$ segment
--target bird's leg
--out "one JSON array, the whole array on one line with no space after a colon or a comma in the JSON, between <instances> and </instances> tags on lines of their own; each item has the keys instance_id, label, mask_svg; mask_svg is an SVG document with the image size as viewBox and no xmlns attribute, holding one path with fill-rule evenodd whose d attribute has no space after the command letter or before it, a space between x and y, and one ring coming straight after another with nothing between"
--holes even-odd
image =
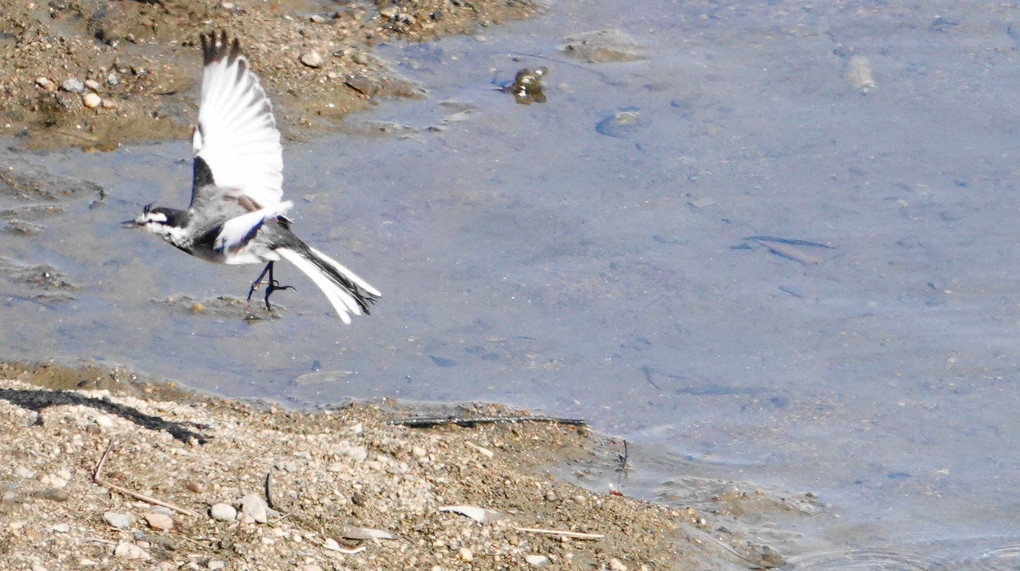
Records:
<instances>
[{"instance_id":1,"label":"bird's leg","mask_svg":"<svg viewBox=\"0 0 1020 571\"><path fill-rule=\"evenodd\" d=\"M273 276L273 262L269 262L263 274L268 271L269 278L266 286L265 301L267 310L271 311L271 307L269 302L269 298L272 293L277 290L297 289L290 285L280 286L278 281L275 280ZM261 281L261 277L260 275L259 281Z\"/></svg>"},{"instance_id":2,"label":"bird's leg","mask_svg":"<svg viewBox=\"0 0 1020 571\"><path fill-rule=\"evenodd\" d=\"M271 272L273 264L273 262L269 262L265 267L256 280L252 282L252 284L247 297L247 301L251 302L250 301L252 295L255 291L261 284L263 278L268 272L272 276ZM272 277L269 278L272 280Z\"/></svg>"}]
</instances>

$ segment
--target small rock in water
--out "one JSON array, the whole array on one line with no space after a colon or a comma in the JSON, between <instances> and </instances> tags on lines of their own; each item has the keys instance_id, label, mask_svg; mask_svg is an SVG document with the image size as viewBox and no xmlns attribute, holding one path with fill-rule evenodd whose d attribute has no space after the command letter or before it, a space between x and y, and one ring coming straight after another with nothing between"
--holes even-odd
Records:
<instances>
[{"instance_id":1,"label":"small rock in water","mask_svg":"<svg viewBox=\"0 0 1020 571\"><path fill-rule=\"evenodd\" d=\"M874 79L869 60L865 56L859 55L852 55L848 61L844 73L844 78L854 90L862 94L866 94L875 88L876 84Z\"/></svg>"},{"instance_id":2,"label":"small rock in water","mask_svg":"<svg viewBox=\"0 0 1020 571\"><path fill-rule=\"evenodd\" d=\"M84 92L85 88L85 84L80 80L76 78L70 78L61 83L60 87L62 90L75 93L80 93Z\"/></svg>"},{"instance_id":3,"label":"small rock in water","mask_svg":"<svg viewBox=\"0 0 1020 571\"><path fill-rule=\"evenodd\" d=\"M87 108L94 109L102 105L103 101L101 97L97 93L89 92L83 96L83 103Z\"/></svg>"},{"instance_id":4,"label":"small rock in water","mask_svg":"<svg viewBox=\"0 0 1020 571\"><path fill-rule=\"evenodd\" d=\"M639 127L645 126L646 122L642 117L641 113L637 108L629 107L618 110L611 116L603 120L596 125L596 131L601 134L612 137L625 137L637 131Z\"/></svg>"},{"instance_id":5,"label":"small rock in water","mask_svg":"<svg viewBox=\"0 0 1020 571\"><path fill-rule=\"evenodd\" d=\"M85 86L93 90L99 90L101 86L99 82L93 79L89 79L85 81Z\"/></svg>"},{"instance_id":6,"label":"small rock in water","mask_svg":"<svg viewBox=\"0 0 1020 571\"><path fill-rule=\"evenodd\" d=\"M249 516L256 521L260 523L266 523L268 520L268 506L262 497L256 494L247 494L242 500L242 513Z\"/></svg>"},{"instance_id":7,"label":"small rock in water","mask_svg":"<svg viewBox=\"0 0 1020 571\"><path fill-rule=\"evenodd\" d=\"M509 92L514 94L516 100L518 104L542 103L546 102L546 97L543 91L542 78L549 70L545 67L540 67L535 69L522 69L517 72L514 82L504 88L504 92Z\"/></svg>"},{"instance_id":8,"label":"small rock in water","mask_svg":"<svg viewBox=\"0 0 1020 571\"><path fill-rule=\"evenodd\" d=\"M575 35L566 38L563 50L568 55L582 59L592 63L601 62L619 62L643 59L639 44L630 37L619 30L612 29L589 32Z\"/></svg>"},{"instance_id":9,"label":"small rock in water","mask_svg":"<svg viewBox=\"0 0 1020 571\"><path fill-rule=\"evenodd\" d=\"M221 521L235 521L237 514L237 510L231 505L223 503L217 503L211 507L210 514L214 519Z\"/></svg>"},{"instance_id":10,"label":"small rock in water","mask_svg":"<svg viewBox=\"0 0 1020 571\"><path fill-rule=\"evenodd\" d=\"M119 83L119 78L117 74L115 73L110 73L107 77L107 83L111 86L117 86Z\"/></svg>"},{"instance_id":11,"label":"small rock in water","mask_svg":"<svg viewBox=\"0 0 1020 571\"><path fill-rule=\"evenodd\" d=\"M323 63L322 57L316 50L303 53L299 58L302 64L312 68L319 68Z\"/></svg>"},{"instance_id":12,"label":"small rock in water","mask_svg":"<svg viewBox=\"0 0 1020 571\"><path fill-rule=\"evenodd\" d=\"M131 523L131 519L129 515L115 512L108 512L110 511L104 513L104 517L105 521L115 528L122 529L126 529L130 527Z\"/></svg>"},{"instance_id":13,"label":"small rock in water","mask_svg":"<svg viewBox=\"0 0 1020 571\"><path fill-rule=\"evenodd\" d=\"M610 571L627 571L629 568L618 559L614 557L610 559L609 566Z\"/></svg>"}]
</instances>

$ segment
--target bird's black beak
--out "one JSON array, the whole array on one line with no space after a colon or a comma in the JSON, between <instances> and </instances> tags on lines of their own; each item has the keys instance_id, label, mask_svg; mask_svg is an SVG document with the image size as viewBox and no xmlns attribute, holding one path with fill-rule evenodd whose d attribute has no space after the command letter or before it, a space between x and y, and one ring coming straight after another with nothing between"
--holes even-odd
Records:
<instances>
[{"instance_id":1,"label":"bird's black beak","mask_svg":"<svg viewBox=\"0 0 1020 571\"><path fill-rule=\"evenodd\" d=\"M125 220L120 223L122 228L130 229L131 228L137 228L141 225L134 219L129 220Z\"/></svg>"}]
</instances>

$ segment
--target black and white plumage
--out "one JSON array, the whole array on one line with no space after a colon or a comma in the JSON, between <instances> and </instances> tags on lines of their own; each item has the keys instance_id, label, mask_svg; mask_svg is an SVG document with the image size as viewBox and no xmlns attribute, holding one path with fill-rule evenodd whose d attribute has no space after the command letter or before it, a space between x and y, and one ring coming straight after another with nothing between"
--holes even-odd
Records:
<instances>
[{"instance_id":1,"label":"black and white plumage","mask_svg":"<svg viewBox=\"0 0 1020 571\"><path fill-rule=\"evenodd\" d=\"M280 286L273 278L273 263L282 259L289 261L310 278L324 293L342 320L350 324L351 316L369 312L369 306L381 297L380 292L332 258L307 245L291 231L291 221L283 216L294 204L283 200L282 181L282 148L270 101L240 50L239 40L228 41L226 33L201 35L204 65L198 121L193 137L194 167L191 203L186 210L146 206L141 215L125 224L143 227L185 252L208 261L230 264L267 263L265 269L249 290L248 299L267 275L265 301L268 309L271 292L291 286Z\"/></svg>"}]
</instances>

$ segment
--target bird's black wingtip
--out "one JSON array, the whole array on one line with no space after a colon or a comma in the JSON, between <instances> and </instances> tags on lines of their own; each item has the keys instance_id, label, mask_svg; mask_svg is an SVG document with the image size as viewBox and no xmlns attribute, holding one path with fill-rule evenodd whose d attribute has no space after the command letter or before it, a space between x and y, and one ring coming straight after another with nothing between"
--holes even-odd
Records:
<instances>
[{"instance_id":1,"label":"bird's black wingtip","mask_svg":"<svg viewBox=\"0 0 1020 571\"><path fill-rule=\"evenodd\" d=\"M231 42L225 29L218 32L214 31L206 33L200 33L200 41L203 53L203 62L205 66L223 59L228 59L228 62L236 60L240 55L240 44L239 39L235 37Z\"/></svg>"}]
</instances>

